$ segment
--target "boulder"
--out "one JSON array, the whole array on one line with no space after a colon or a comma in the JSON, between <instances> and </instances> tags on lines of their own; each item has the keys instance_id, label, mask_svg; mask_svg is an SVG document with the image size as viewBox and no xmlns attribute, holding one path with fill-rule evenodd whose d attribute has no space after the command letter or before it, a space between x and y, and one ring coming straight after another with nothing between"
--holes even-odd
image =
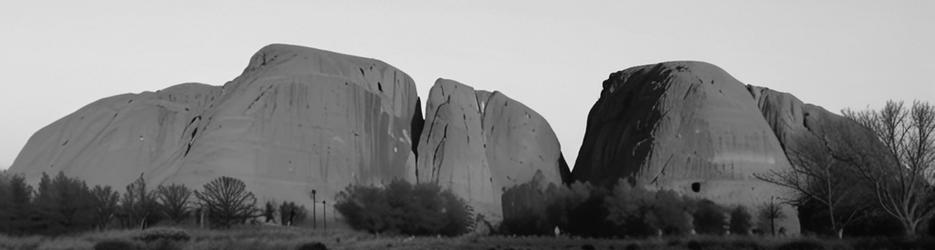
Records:
<instances>
[{"instance_id":1,"label":"boulder","mask_svg":"<svg viewBox=\"0 0 935 250\"><path fill-rule=\"evenodd\" d=\"M562 183L563 173L568 173L557 138L548 123L538 114L531 109L499 92L480 91L452 80L438 79L427 97L425 126L419 144L416 177L420 182L429 181L438 183L468 200L479 214L484 215L484 219L495 224L502 219L501 196L506 189L530 181L538 174L543 183Z\"/></svg>"},{"instance_id":2,"label":"boulder","mask_svg":"<svg viewBox=\"0 0 935 250\"><path fill-rule=\"evenodd\" d=\"M229 176L243 180L258 198L295 201L310 206L309 192L316 189L319 200L333 201L335 194L351 183L378 184L397 178L409 178L415 166L414 143L421 131L413 131L413 124L421 124L421 112L415 86L410 76L382 61L298 46L275 44L264 47L253 56L242 74L222 87L199 84L183 84L160 91L110 97L91 104L44 128L32 136L10 170L23 174L34 184L42 173L64 171L66 175L82 178L92 185L100 184L113 186L119 190L142 174L153 185L163 183L180 183L196 188L218 176Z\"/></svg>"},{"instance_id":3,"label":"boulder","mask_svg":"<svg viewBox=\"0 0 935 250\"><path fill-rule=\"evenodd\" d=\"M790 164L778 139L757 106L757 102L744 85L716 66L701 62L667 62L635 67L611 74L604 82L600 98L589 113L586 132L573 173L574 179L610 187L623 177L648 188L673 190L689 197L708 199L723 205L741 205L755 211L769 202L792 198L792 191L757 179L753 174L767 174L771 170L789 169ZM795 209L784 205L783 210L786 217L777 224L791 234L798 234L799 226Z\"/></svg>"}]
</instances>

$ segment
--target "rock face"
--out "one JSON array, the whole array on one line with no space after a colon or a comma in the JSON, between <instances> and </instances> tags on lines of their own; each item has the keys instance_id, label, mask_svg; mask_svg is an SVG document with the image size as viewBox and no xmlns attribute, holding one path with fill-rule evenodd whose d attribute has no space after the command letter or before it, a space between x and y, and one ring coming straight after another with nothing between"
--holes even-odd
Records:
<instances>
[{"instance_id":1,"label":"rock face","mask_svg":"<svg viewBox=\"0 0 935 250\"><path fill-rule=\"evenodd\" d=\"M317 190L319 199L333 201L335 194L351 183L377 184L396 178L411 178L409 171L415 168L414 144L421 131L416 131L422 122L421 109L415 86L411 78L400 70L381 61L291 45L271 45L263 48L254 55L242 75L220 87L197 84L183 84L155 92L115 96L95 102L42 129L31 138L12 166L11 171L22 173L34 184L42 173L63 171L66 175L83 178L90 184L110 185L120 189L142 174L153 185L161 183L180 183L196 188L217 176L230 176L243 180L259 199L293 200L311 206L308 192Z\"/></svg>"},{"instance_id":2,"label":"rock face","mask_svg":"<svg viewBox=\"0 0 935 250\"><path fill-rule=\"evenodd\" d=\"M546 183L562 183L563 171L567 171L556 136L546 121L531 109L498 92L475 91L472 87L448 79L439 79L432 88L427 99L425 127L418 146L418 162L414 177L421 182L435 182L449 188L472 203L476 212L484 215L486 220L494 223L502 219L501 196L505 189L531 180L538 173Z\"/></svg>"},{"instance_id":3,"label":"rock face","mask_svg":"<svg viewBox=\"0 0 935 250\"><path fill-rule=\"evenodd\" d=\"M589 113L587 129L573 174L575 179L607 186L612 185L621 178L631 178L638 184L653 188L674 190L689 196L709 199L721 204L746 206L749 210L757 209L772 199L791 198L791 191L756 179L753 174L766 174L770 170L781 170L790 166L780 142L758 107L758 102L744 85L716 66L700 62L668 62L631 68L611 74L609 79L604 81L601 96ZM785 205L783 210L787 218L778 223L787 233L798 234L799 228L795 209Z\"/></svg>"}]
</instances>

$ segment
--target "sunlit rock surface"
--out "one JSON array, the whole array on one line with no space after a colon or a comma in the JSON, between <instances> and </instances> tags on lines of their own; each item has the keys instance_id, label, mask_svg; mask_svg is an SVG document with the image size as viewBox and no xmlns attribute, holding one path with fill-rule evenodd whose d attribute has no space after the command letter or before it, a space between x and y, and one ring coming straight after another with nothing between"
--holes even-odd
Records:
<instances>
[{"instance_id":1,"label":"sunlit rock surface","mask_svg":"<svg viewBox=\"0 0 935 250\"><path fill-rule=\"evenodd\" d=\"M476 90L469 86L448 79L439 79L432 88L426 102L425 126L419 144L417 177L420 182L430 181L439 183L475 204L474 209L491 222L502 220L501 197L504 189L530 181L537 173L545 183L562 183L562 169L568 170L562 158L558 141L548 123L536 112L499 92L491 92Z\"/></svg>"},{"instance_id":2,"label":"sunlit rock surface","mask_svg":"<svg viewBox=\"0 0 935 250\"><path fill-rule=\"evenodd\" d=\"M378 184L397 178L410 178L415 165L413 146L421 131L412 131L413 124L421 124L422 117L415 85L407 74L381 61L303 47L277 44L268 46L255 53L242 75L222 86L183 84L160 91L116 96L97 101L40 130L29 140L10 170L22 173L34 184L42 173L64 171L67 175L83 178L90 184L106 184L120 189L142 174L152 185L172 182L197 187L218 176L230 176L243 180L260 199L292 200L310 205L309 192L317 189L319 199L334 200L334 195L350 183Z\"/></svg>"},{"instance_id":3,"label":"sunlit rock surface","mask_svg":"<svg viewBox=\"0 0 935 250\"><path fill-rule=\"evenodd\" d=\"M765 174L772 170L786 169L790 166L779 141L758 107L757 102L744 85L716 66L701 62L667 62L658 64L635 67L611 74L608 80L604 81L601 96L590 112L585 137L577 159L573 175L576 180L588 181L600 185L612 185L620 178L631 178L637 183L651 188L670 189L689 196L709 199L721 204L745 206L753 211L774 199L778 201L791 197L791 191L756 179L753 174ZM784 206L785 219L778 224L788 233L799 233L799 226L795 210L789 206Z\"/></svg>"}]
</instances>

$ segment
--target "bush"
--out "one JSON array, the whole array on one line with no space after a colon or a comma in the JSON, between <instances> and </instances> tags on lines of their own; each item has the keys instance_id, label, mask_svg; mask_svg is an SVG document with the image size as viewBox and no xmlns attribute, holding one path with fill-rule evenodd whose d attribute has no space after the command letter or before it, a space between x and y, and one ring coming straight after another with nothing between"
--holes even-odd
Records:
<instances>
[{"instance_id":1,"label":"bush","mask_svg":"<svg viewBox=\"0 0 935 250\"><path fill-rule=\"evenodd\" d=\"M96 250L127 250L140 249L140 246L134 242L124 239L107 239L96 243L93 248Z\"/></svg>"},{"instance_id":2,"label":"bush","mask_svg":"<svg viewBox=\"0 0 935 250\"><path fill-rule=\"evenodd\" d=\"M152 242L161 240L178 241L187 241L191 239L191 237L185 230L174 228L150 228L132 237L136 240L144 242Z\"/></svg>"},{"instance_id":3,"label":"bush","mask_svg":"<svg viewBox=\"0 0 935 250\"><path fill-rule=\"evenodd\" d=\"M320 242L308 242L310 243L305 243L300 245L295 249L299 250L325 250L329 249L322 243Z\"/></svg>"},{"instance_id":4,"label":"bush","mask_svg":"<svg viewBox=\"0 0 935 250\"><path fill-rule=\"evenodd\" d=\"M612 194L605 199L605 206L607 210L607 220L615 225L615 232L620 236L632 236L643 237L664 234L677 235L687 233L692 227L691 221L687 212L691 202L672 191L658 191L654 192L635 187L622 179L615 187Z\"/></svg>"},{"instance_id":5,"label":"bush","mask_svg":"<svg viewBox=\"0 0 935 250\"><path fill-rule=\"evenodd\" d=\"M749 234L752 227L751 219L751 215L747 211L745 207L741 206L738 206L732 210L730 214L730 219L729 226L731 234L741 235L745 235Z\"/></svg>"},{"instance_id":6,"label":"bush","mask_svg":"<svg viewBox=\"0 0 935 250\"><path fill-rule=\"evenodd\" d=\"M697 233L701 234L722 235L726 232L725 227L727 225L726 221L726 217L722 208L710 200L702 200L697 203L695 211L693 214L695 229Z\"/></svg>"},{"instance_id":7,"label":"bush","mask_svg":"<svg viewBox=\"0 0 935 250\"><path fill-rule=\"evenodd\" d=\"M471 229L473 225L472 209L468 206L464 200L456 196L449 190L443 190L435 183L423 183L412 185L402 180L394 180L385 188L351 185L338 194L335 208L352 228L373 233L398 233L414 235L440 235L453 236L463 234Z\"/></svg>"},{"instance_id":8,"label":"bush","mask_svg":"<svg viewBox=\"0 0 935 250\"><path fill-rule=\"evenodd\" d=\"M156 201L155 192L148 189L142 173L138 179L126 187L126 192L123 194L117 214L123 225L128 228L137 228L144 229L156 223L161 219L158 202Z\"/></svg>"},{"instance_id":9,"label":"bush","mask_svg":"<svg viewBox=\"0 0 935 250\"><path fill-rule=\"evenodd\" d=\"M301 206L293 202L287 202L283 201L279 208L280 214L280 221L282 225L287 226L291 226L299 224L303 222L307 218L308 210L303 206Z\"/></svg>"}]
</instances>

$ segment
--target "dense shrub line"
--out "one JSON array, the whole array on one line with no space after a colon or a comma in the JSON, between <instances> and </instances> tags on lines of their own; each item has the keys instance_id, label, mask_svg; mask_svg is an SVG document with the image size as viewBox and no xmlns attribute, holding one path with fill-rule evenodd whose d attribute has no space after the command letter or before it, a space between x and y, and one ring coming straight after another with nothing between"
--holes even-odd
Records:
<instances>
[{"instance_id":1,"label":"dense shrub line","mask_svg":"<svg viewBox=\"0 0 935 250\"><path fill-rule=\"evenodd\" d=\"M377 187L358 185L350 185L338 195L335 207L338 212L342 214L346 221L352 228L373 233L392 233L414 235L440 235L453 236L462 234L470 230L473 226L472 208L462 199L453 194L450 190L442 190L439 185L432 183L419 183L414 185L402 180L395 180L385 187Z\"/></svg>"},{"instance_id":2,"label":"dense shrub line","mask_svg":"<svg viewBox=\"0 0 935 250\"><path fill-rule=\"evenodd\" d=\"M577 182L567 186L543 183L541 178L534 178L532 181L507 189L502 198L504 213L504 220L500 226L500 233L510 235L548 235L558 233L596 237L643 237L667 235L684 235L692 233L715 235L737 234L741 235L750 234L752 230L751 216L745 207L739 206L730 208L722 206L708 200L697 200L681 196L673 191L665 190L652 191L637 187L629 182L622 180L610 190L584 183Z\"/></svg>"}]
</instances>

